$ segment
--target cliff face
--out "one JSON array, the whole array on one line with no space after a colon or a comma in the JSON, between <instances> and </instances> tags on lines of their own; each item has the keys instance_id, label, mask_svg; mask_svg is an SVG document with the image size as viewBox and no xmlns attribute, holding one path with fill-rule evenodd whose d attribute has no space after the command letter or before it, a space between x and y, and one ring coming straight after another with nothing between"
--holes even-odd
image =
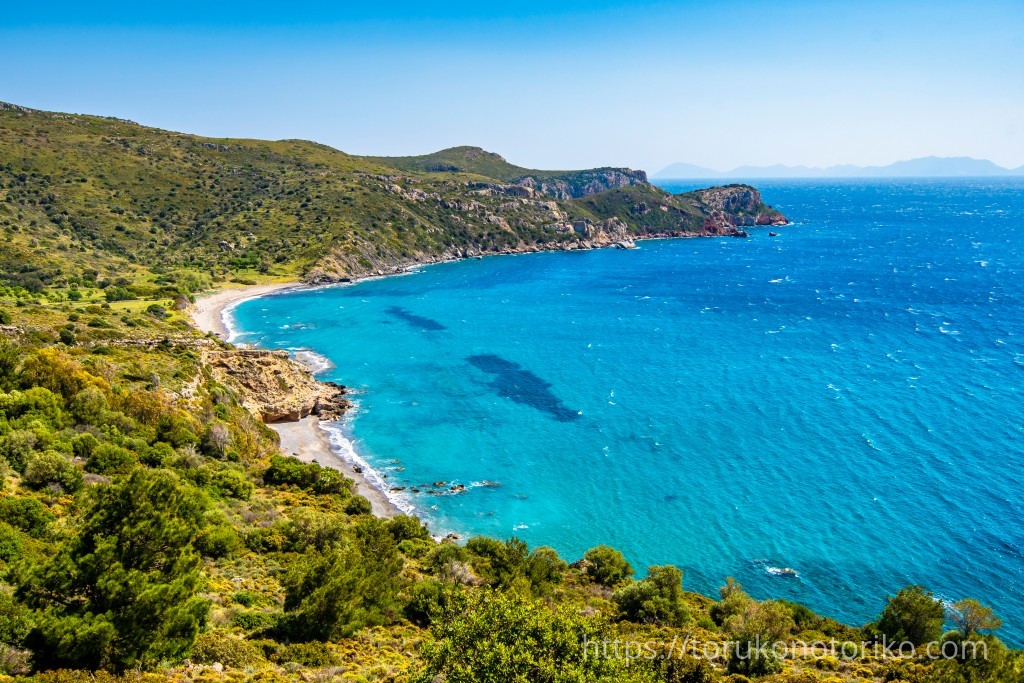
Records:
<instances>
[{"instance_id":1,"label":"cliff face","mask_svg":"<svg viewBox=\"0 0 1024 683\"><path fill-rule=\"evenodd\" d=\"M709 213L704 228L714 234L731 227L785 225L788 221L781 213L763 203L760 193L757 189L746 185L730 185L699 190L692 193L701 203L708 207Z\"/></svg>"},{"instance_id":2,"label":"cliff face","mask_svg":"<svg viewBox=\"0 0 1024 683\"><path fill-rule=\"evenodd\" d=\"M616 188L647 183L647 176L645 172L626 168L601 168L569 173L563 175L547 177L525 176L514 181L519 185L530 188L541 194L563 200L583 197Z\"/></svg>"}]
</instances>

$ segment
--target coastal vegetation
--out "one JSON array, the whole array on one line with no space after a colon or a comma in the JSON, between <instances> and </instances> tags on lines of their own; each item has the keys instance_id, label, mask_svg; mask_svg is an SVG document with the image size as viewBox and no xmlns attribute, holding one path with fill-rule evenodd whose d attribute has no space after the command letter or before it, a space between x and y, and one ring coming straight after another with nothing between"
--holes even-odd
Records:
<instances>
[{"instance_id":1,"label":"coastal vegetation","mask_svg":"<svg viewBox=\"0 0 1024 683\"><path fill-rule=\"evenodd\" d=\"M686 590L684 571L674 566L635 568L615 549L601 545L574 559L510 538L437 539L414 517L375 518L350 479L333 469L286 457L260 415L246 407L246 390L213 369L210 358L231 348L192 329L183 310L198 291L225 284L360 275L432 258L547 246L595 246L600 223L617 239L648 234L711 234L777 216L747 187L671 196L638 180L568 199L546 194L538 181L588 184L608 174L526 173L492 158L468 167L453 153L426 163L360 159L313 143L212 140L154 130L112 119L37 112L7 105L0 114L0 444L0 675L53 683L153 681L398 681L440 683L572 681L836 683L842 681L967 682L1024 680L1024 655L998 641L999 619L989 607L967 598L945 608L924 587L910 586L891 596L871 625L846 625L791 602L755 599L727 576L717 600ZM506 185L528 175L535 185Z\"/></svg>"}]
</instances>

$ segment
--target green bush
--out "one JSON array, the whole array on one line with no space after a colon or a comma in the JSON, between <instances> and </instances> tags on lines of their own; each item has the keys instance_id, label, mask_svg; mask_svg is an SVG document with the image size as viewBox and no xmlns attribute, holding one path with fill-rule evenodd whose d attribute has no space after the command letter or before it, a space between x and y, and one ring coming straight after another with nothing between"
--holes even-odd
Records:
<instances>
[{"instance_id":1,"label":"green bush","mask_svg":"<svg viewBox=\"0 0 1024 683\"><path fill-rule=\"evenodd\" d=\"M42 489L48 487L55 486L68 493L74 493L82 487L83 481L82 475L78 468L62 455L54 451L45 451L32 457L25 471L23 479L24 484L34 489Z\"/></svg>"},{"instance_id":2,"label":"green bush","mask_svg":"<svg viewBox=\"0 0 1024 683\"><path fill-rule=\"evenodd\" d=\"M167 312L166 308L158 304L154 303L148 306L146 310L151 315L159 319L167 318Z\"/></svg>"},{"instance_id":3,"label":"green bush","mask_svg":"<svg viewBox=\"0 0 1024 683\"><path fill-rule=\"evenodd\" d=\"M40 668L107 668L122 670L180 658L190 647L206 617L210 604L198 595L203 583L202 562L190 543L204 521L205 501L197 491L185 486L169 471L138 469L119 484L97 487L95 497L79 525L79 532L50 559L16 574L16 595L35 610L36 625L25 644L34 651Z\"/></svg>"},{"instance_id":4,"label":"green bush","mask_svg":"<svg viewBox=\"0 0 1024 683\"><path fill-rule=\"evenodd\" d=\"M101 474L114 474L125 473L133 467L136 461L133 453L126 449L111 443L101 443L93 449L86 463L85 468L89 472Z\"/></svg>"},{"instance_id":5,"label":"green bush","mask_svg":"<svg viewBox=\"0 0 1024 683\"><path fill-rule=\"evenodd\" d=\"M227 524L214 524L206 527L198 534L195 540L195 547L203 556L215 559L230 557L236 554L242 547L242 542L234 528Z\"/></svg>"},{"instance_id":6,"label":"green bush","mask_svg":"<svg viewBox=\"0 0 1024 683\"><path fill-rule=\"evenodd\" d=\"M160 441L153 444L140 452L140 461L141 463L154 468L167 466L176 455L173 447L168 443Z\"/></svg>"},{"instance_id":7,"label":"green bush","mask_svg":"<svg viewBox=\"0 0 1024 683\"><path fill-rule=\"evenodd\" d=\"M75 394L70 403L70 409L71 413L79 423L95 425L101 424L105 413L109 407L106 397L102 391L96 387L90 386Z\"/></svg>"},{"instance_id":8,"label":"green bush","mask_svg":"<svg viewBox=\"0 0 1024 683\"><path fill-rule=\"evenodd\" d=\"M259 604L262 600L260 594L253 591L246 590L242 590L231 595L232 601L246 607L251 607L254 605Z\"/></svg>"},{"instance_id":9,"label":"green bush","mask_svg":"<svg viewBox=\"0 0 1024 683\"><path fill-rule=\"evenodd\" d=\"M426 560L425 565L431 573L438 574L446 570L453 562L466 563L470 562L470 552L464 547L452 542L442 542L435 547Z\"/></svg>"},{"instance_id":10,"label":"green bush","mask_svg":"<svg viewBox=\"0 0 1024 683\"><path fill-rule=\"evenodd\" d=\"M401 613L399 595L404 583L401 577L403 561L392 537L386 533L362 533L352 542L333 546L324 552L309 551L296 560L282 580L285 591L285 618L281 624L289 635L296 641L330 640L351 635L361 627L393 623Z\"/></svg>"},{"instance_id":11,"label":"green bush","mask_svg":"<svg viewBox=\"0 0 1024 683\"><path fill-rule=\"evenodd\" d=\"M4 643L17 646L23 643L30 632L32 627L31 613L23 605L18 602L6 591L0 591L0 643Z\"/></svg>"},{"instance_id":12,"label":"green bush","mask_svg":"<svg viewBox=\"0 0 1024 683\"><path fill-rule=\"evenodd\" d=\"M682 584L683 572L674 566L650 566L647 578L621 588L613 594L613 599L623 618L636 623L676 625L681 625L688 620L688 613L683 600Z\"/></svg>"},{"instance_id":13,"label":"green bush","mask_svg":"<svg viewBox=\"0 0 1024 683\"><path fill-rule=\"evenodd\" d=\"M277 653L276 658L279 663L287 663L292 662L308 667L323 667L334 666L340 663L339 659L332 651L327 644L319 642L311 642L307 643L295 643L287 645Z\"/></svg>"},{"instance_id":14,"label":"green bush","mask_svg":"<svg viewBox=\"0 0 1024 683\"><path fill-rule=\"evenodd\" d=\"M441 618L435 620L431 628L434 637L424 646L422 655L423 667L414 682L425 683L444 680L461 683L488 683L502 681L600 681L607 683L624 683L629 680L645 680L629 676L630 663L627 658L596 656L594 649L613 639L602 621L582 616L576 608L567 605L552 609L544 603L515 593L495 593L483 591L454 600Z\"/></svg>"},{"instance_id":15,"label":"green bush","mask_svg":"<svg viewBox=\"0 0 1024 683\"><path fill-rule=\"evenodd\" d=\"M21 536L15 528L5 522L0 521L0 562L10 562L21 557L23 545Z\"/></svg>"},{"instance_id":16,"label":"green bush","mask_svg":"<svg viewBox=\"0 0 1024 683\"><path fill-rule=\"evenodd\" d=\"M271 485L290 485L319 494L339 494L351 492L352 481L342 476L340 472L331 468L323 467L315 463L304 463L294 458L276 455L271 457L271 466L265 471L263 478L264 482Z\"/></svg>"},{"instance_id":17,"label":"green bush","mask_svg":"<svg viewBox=\"0 0 1024 683\"><path fill-rule=\"evenodd\" d=\"M783 659L770 647L755 648L749 643L739 643L731 649L727 663L727 671L731 674L737 674L747 677L758 677L780 673L783 668Z\"/></svg>"},{"instance_id":18,"label":"green bush","mask_svg":"<svg viewBox=\"0 0 1024 683\"><path fill-rule=\"evenodd\" d=\"M55 519L55 515L44 505L39 501L33 498L24 498L6 497L0 499L0 520L5 522L35 538L41 538L46 535L48 527Z\"/></svg>"},{"instance_id":19,"label":"green bush","mask_svg":"<svg viewBox=\"0 0 1024 683\"><path fill-rule=\"evenodd\" d=\"M360 495L354 494L345 500L343 510L346 514L353 516L362 515L369 515L372 511L372 506L368 499Z\"/></svg>"},{"instance_id":20,"label":"green bush","mask_svg":"<svg viewBox=\"0 0 1024 683\"><path fill-rule=\"evenodd\" d=\"M222 632L212 631L199 634L196 638L191 650L191 659L197 663L204 664L212 664L219 663L225 666L236 668L242 668L258 664L265 660L262 651L250 643L235 636Z\"/></svg>"},{"instance_id":21,"label":"green bush","mask_svg":"<svg viewBox=\"0 0 1024 683\"><path fill-rule=\"evenodd\" d=\"M392 518L387 521L387 530L397 542L414 539L420 539L425 540L430 538L429 532L426 526L417 518L402 514Z\"/></svg>"},{"instance_id":22,"label":"green bush","mask_svg":"<svg viewBox=\"0 0 1024 683\"><path fill-rule=\"evenodd\" d=\"M20 429L11 431L0 440L0 455L15 471L24 472L37 444L38 440L33 432Z\"/></svg>"},{"instance_id":23,"label":"green bush","mask_svg":"<svg viewBox=\"0 0 1024 683\"><path fill-rule=\"evenodd\" d=\"M606 545L601 545L587 551L584 556L585 564L585 572L592 581L608 587L612 587L633 575L634 571L630 564L619 551Z\"/></svg>"},{"instance_id":24,"label":"green bush","mask_svg":"<svg viewBox=\"0 0 1024 683\"><path fill-rule=\"evenodd\" d=\"M162 414L158 421L156 435L158 441L166 442L174 448L198 444L198 438L195 432L195 425L188 415L180 411Z\"/></svg>"},{"instance_id":25,"label":"green bush","mask_svg":"<svg viewBox=\"0 0 1024 683\"><path fill-rule=\"evenodd\" d=\"M136 295L130 290L124 287L110 287L105 290L105 298L107 302L111 302L128 301L136 299Z\"/></svg>"},{"instance_id":26,"label":"green bush","mask_svg":"<svg viewBox=\"0 0 1024 683\"><path fill-rule=\"evenodd\" d=\"M239 500L250 500L255 487L242 471L230 469L218 469L211 475L209 485L222 495Z\"/></svg>"},{"instance_id":27,"label":"green bush","mask_svg":"<svg viewBox=\"0 0 1024 683\"><path fill-rule=\"evenodd\" d=\"M281 616L280 612L271 612L246 610L248 611L238 612L232 618L232 625L247 631L253 631L260 630L275 626L278 622Z\"/></svg>"},{"instance_id":28,"label":"green bush","mask_svg":"<svg viewBox=\"0 0 1024 683\"><path fill-rule=\"evenodd\" d=\"M916 645L936 641L941 637L945 614L941 603L935 600L932 593L920 585L912 585L901 590L894 596L889 597L886 605L876 625L878 632L884 635L890 643L908 641Z\"/></svg>"},{"instance_id":29,"label":"green bush","mask_svg":"<svg viewBox=\"0 0 1024 683\"><path fill-rule=\"evenodd\" d=\"M75 456L86 460L90 458L93 452L101 443L92 433L86 432L77 435L72 438L72 448Z\"/></svg>"},{"instance_id":30,"label":"green bush","mask_svg":"<svg viewBox=\"0 0 1024 683\"><path fill-rule=\"evenodd\" d=\"M484 537L474 537L467 542L466 548L473 557L472 564L479 574L495 588L532 591L535 595L544 595L549 592L552 584L560 582L562 573L567 566L551 548L537 548L531 554L525 542L514 537L504 542Z\"/></svg>"},{"instance_id":31,"label":"green bush","mask_svg":"<svg viewBox=\"0 0 1024 683\"><path fill-rule=\"evenodd\" d=\"M407 602L404 611L406 618L413 623L422 626L429 626L435 617L441 614L450 607L460 589L450 584L434 580L421 580L411 586Z\"/></svg>"}]
</instances>

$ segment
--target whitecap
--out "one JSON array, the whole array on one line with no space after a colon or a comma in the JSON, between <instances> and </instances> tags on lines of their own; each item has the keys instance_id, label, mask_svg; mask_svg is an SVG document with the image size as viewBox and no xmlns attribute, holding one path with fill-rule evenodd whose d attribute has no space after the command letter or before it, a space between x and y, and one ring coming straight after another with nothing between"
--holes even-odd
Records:
<instances>
[{"instance_id":1,"label":"whitecap","mask_svg":"<svg viewBox=\"0 0 1024 683\"><path fill-rule=\"evenodd\" d=\"M347 437L341 423L326 423L322 422L318 425L327 433L334 452L339 458L351 466L360 468L362 476L371 486L380 492L397 508L402 512L410 515L415 514L415 507L410 499L402 492L392 491L390 486L379 473L362 457L357 452L352 441ZM355 411L349 411L348 421Z\"/></svg>"}]
</instances>

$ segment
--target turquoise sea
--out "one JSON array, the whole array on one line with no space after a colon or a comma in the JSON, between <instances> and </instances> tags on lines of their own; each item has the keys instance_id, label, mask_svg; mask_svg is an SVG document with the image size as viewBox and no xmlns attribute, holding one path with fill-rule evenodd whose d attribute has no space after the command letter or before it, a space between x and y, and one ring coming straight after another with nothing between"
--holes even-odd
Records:
<instances>
[{"instance_id":1,"label":"turquoise sea","mask_svg":"<svg viewBox=\"0 0 1024 683\"><path fill-rule=\"evenodd\" d=\"M320 375L357 389L357 411L341 428L359 453L436 532L521 537L532 545L551 545L570 561L601 542L619 547L638 568L671 562L686 570L685 587L712 595L729 574L757 597L785 597L851 623L862 624L878 614L888 594L909 583L922 582L943 598L978 597L1005 618L1004 639L1024 643L1024 179L760 181L764 198L794 221L775 237L757 228L750 237L646 241L633 251L606 250L497 257L425 267L409 275L265 297L243 303L232 312L237 341L319 353L334 363ZM464 494L434 495L434 482L466 485ZM796 569L799 578L772 575L771 567Z\"/></svg>"}]
</instances>

